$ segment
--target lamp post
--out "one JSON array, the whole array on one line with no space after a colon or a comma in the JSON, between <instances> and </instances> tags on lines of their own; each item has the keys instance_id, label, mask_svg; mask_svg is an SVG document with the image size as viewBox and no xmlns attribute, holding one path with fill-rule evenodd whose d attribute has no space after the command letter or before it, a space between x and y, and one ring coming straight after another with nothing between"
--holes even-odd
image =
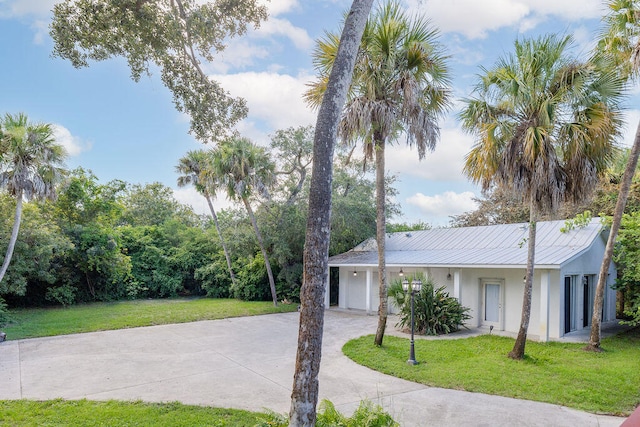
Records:
<instances>
[{"instance_id":1,"label":"lamp post","mask_svg":"<svg viewBox=\"0 0 640 427\"><path fill-rule=\"evenodd\" d=\"M414 333L415 322L414 313L414 299L415 293L419 293L421 290L422 284L421 280L414 278L411 283L411 330L410 351L410 355L407 363L413 365L417 365L418 363L415 358ZM409 290L409 281L405 278L402 283L403 290L406 292Z\"/></svg>"}]
</instances>

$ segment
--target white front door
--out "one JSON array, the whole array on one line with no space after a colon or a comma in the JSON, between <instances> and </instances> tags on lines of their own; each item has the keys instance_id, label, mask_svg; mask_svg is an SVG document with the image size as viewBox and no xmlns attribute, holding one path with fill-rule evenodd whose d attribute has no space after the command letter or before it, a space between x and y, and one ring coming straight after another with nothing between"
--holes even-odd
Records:
<instances>
[{"instance_id":1,"label":"white front door","mask_svg":"<svg viewBox=\"0 0 640 427\"><path fill-rule=\"evenodd\" d=\"M504 330L503 313L503 282L500 280L482 280L483 296L482 323L485 326L492 326L500 330Z\"/></svg>"}]
</instances>

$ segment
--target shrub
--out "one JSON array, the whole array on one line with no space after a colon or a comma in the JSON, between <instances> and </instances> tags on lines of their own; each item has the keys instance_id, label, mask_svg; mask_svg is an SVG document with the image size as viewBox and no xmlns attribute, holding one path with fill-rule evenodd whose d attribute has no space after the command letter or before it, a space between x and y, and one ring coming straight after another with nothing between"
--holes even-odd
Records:
<instances>
[{"instance_id":1,"label":"shrub","mask_svg":"<svg viewBox=\"0 0 640 427\"><path fill-rule=\"evenodd\" d=\"M61 286L48 288L45 297L46 300L59 303L64 306L71 305L75 303L76 297L76 288L68 284L65 284Z\"/></svg>"},{"instance_id":2,"label":"shrub","mask_svg":"<svg viewBox=\"0 0 640 427\"><path fill-rule=\"evenodd\" d=\"M2 297L0 297L0 327L2 327L6 325L10 320L10 316L7 305Z\"/></svg>"},{"instance_id":3,"label":"shrub","mask_svg":"<svg viewBox=\"0 0 640 427\"><path fill-rule=\"evenodd\" d=\"M436 287L432 279L420 274L415 277L422 280L423 285L420 293L416 294L414 298L415 333L429 335L438 335L458 331L471 316L468 314L469 308L462 306L457 299L449 296L444 287ZM389 290L389 294L395 303L400 309L400 320L397 326L408 329L411 325L411 307L410 294L403 291L401 280L395 280Z\"/></svg>"},{"instance_id":4,"label":"shrub","mask_svg":"<svg viewBox=\"0 0 640 427\"><path fill-rule=\"evenodd\" d=\"M338 411L336 409L333 403L325 399L320 403L316 423L316 427L398 427L399 425L382 407L367 400L361 401L358 407L351 417L346 417ZM261 423L255 427L287 427L289 423L286 416L272 412L268 412Z\"/></svg>"}]
</instances>

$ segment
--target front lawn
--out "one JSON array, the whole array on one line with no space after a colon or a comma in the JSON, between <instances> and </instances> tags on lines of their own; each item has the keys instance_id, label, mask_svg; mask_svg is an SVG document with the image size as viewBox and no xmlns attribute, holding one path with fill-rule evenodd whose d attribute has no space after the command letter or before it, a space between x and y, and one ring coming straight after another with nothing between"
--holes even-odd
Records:
<instances>
[{"instance_id":1,"label":"front lawn","mask_svg":"<svg viewBox=\"0 0 640 427\"><path fill-rule=\"evenodd\" d=\"M357 363L390 375L431 386L546 402L570 407L594 413L628 415L640 402L640 328L601 341L604 353L583 352L584 344L551 342L547 343L527 342L525 361L513 361L506 356L513 346L514 339L488 335L456 340L415 340L416 359L421 363L415 366L408 365L409 340L392 336L385 336L383 346L379 348L373 345L374 336L367 336L349 341L343 348L344 353Z\"/></svg>"},{"instance_id":2,"label":"front lawn","mask_svg":"<svg viewBox=\"0 0 640 427\"><path fill-rule=\"evenodd\" d=\"M84 304L61 308L18 309L10 311L12 321L1 329L7 333L7 339L14 340L18 339L59 335L165 324L182 323L205 320L295 311L297 304L280 304L275 308L272 302L249 302L231 299L192 298L185 299L142 300Z\"/></svg>"},{"instance_id":3,"label":"front lawn","mask_svg":"<svg viewBox=\"0 0 640 427\"><path fill-rule=\"evenodd\" d=\"M264 414L238 410L213 408L185 405L178 403L157 404L153 403L108 401L104 402L82 400L76 401L66 401L58 399L44 402L26 400L0 401L0 425L20 427L61 426L72 426L95 427L99 426L118 427L130 426L143 427L167 426L184 427L200 426L223 427L236 427L255 426L268 417Z\"/></svg>"}]
</instances>

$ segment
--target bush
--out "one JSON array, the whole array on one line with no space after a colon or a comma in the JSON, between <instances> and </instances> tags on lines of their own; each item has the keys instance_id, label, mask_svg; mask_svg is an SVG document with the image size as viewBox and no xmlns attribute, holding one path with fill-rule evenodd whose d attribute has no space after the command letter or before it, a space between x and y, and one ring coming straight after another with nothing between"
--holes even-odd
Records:
<instances>
[{"instance_id":1,"label":"bush","mask_svg":"<svg viewBox=\"0 0 640 427\"><path fill-rule=\"evenodd\" d=\"M399 425L382 407L367 400L361 401L358 407L351 417L346 417L337 411L333 403L328 400L324 400L320 403L316 423L316 427L398 427ZM272 412L267 412L263 421L255 427L287 427L289 423L286 416Z\"/></svg>"},{"instance_id":2,"label":"bush","mask_svg":"<svg viewBox=\"0 0 640 427\"><path fill-rule=\"evenodd\" d=\"M0 327L2 327L6 325L10 320L10 316L7 305L2 297L0 297Z\"/></svg>"},{"instance_id":3,"label":"bush","mask_svg":"<svg viewBox=\"0 0 640 427\"><path fill-rule=\"evenodd\" d=\"M472 317L468 314L469 308L462 306L457 299L449 296L444 287L435 288L435 284L431 278L425 278L423 274L419 274L416 278L422 280L422 291L414 296L415 333L427 335L439 335L457 331L463 326L465 321ZM400 310L400 320L397 326L404 328L411 328L411 302L410 294L403 291L401 280L395 280L389 290L389 294Z\"/></svg>"},{"instance_id":4,"label":"bush","mask_svg":"<svg viewBox=\"0 0 640 427\"><path fill-rule=\"evenodd\" d=\"M59 303L64 306L71 305L75 303L76 297L76 288L68 284L65 284L61 286L48 288L45 297L46 300Z\"/></svg>"}]
</instances>

